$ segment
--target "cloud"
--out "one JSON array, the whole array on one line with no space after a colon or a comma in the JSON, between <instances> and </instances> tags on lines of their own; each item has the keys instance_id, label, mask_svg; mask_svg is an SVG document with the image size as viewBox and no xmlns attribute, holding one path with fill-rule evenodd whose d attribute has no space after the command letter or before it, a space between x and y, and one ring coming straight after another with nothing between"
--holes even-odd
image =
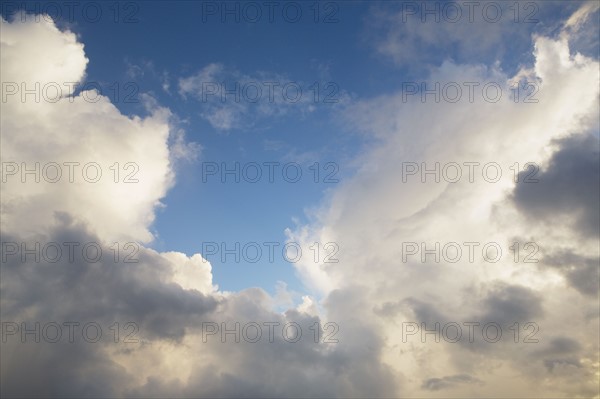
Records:
<instances>
[{"instance_id":1,"label":"cloud","mask_svg":"<svg viewBox=\"0 0 600 399\"><path fill-rule=\"evenodd\" d=\"M217 308L217 300L212 294L210 264L197 262L198 255L188 260L183 254L167 253L162 255L138 245L133 264L122 258L115 263L110 247L101 245L103 256L99 261L90 262L82 257L82 251L75 251L73 261L67 261L67 254L58 262L51 262L43 258L37 262L29 256L24 263L20 257L3 254L1 287L2 291L2 323L15 323L35 331L35 322L44 326L54 322L61 326L62 337L57 343L49 342L55 331L46 333L38 327L38 344L33 336L22 341L21 331L10 337L3 335L2 352L2 394L8 396L49 397L79 397L84 394L95 396L123 396L123 390L130 385L135 372L123 359L150 350L147 343L159 346L161 341L174 346L185 338L187 328L198 328L206 317ZM62 214L48 232L48 236L37 235L38 243L100 243L99 239L84 226ZM100 342L91 343L83 339L83 326L93 322L100 327ZM35 242L3 231L3 253L9 243L26 243L28 248L34 248ZM73 330L74 342L68 342L69 333L65 323L78 323ZM133 333L137 343L122 344L128 333ZM115 337L114 322L121 336L119 346L112 341ZM97 332L92 329L89 335L94 338ZM129 323L133 323L131 329L123 329ZM181 276L187 277L181 285Z\"/></svg>"},{"instance_id":2,"label":"cloud","mask_svg":"<svg viewBox=\"0 0 600 399\"><path fill-rule=\"evenodd\" d=\"M303 82L290 79L284 75L265 72L258 72L251 76L218 63L210 63L193 75L179 79L179 94L186 99L194 99L200 110L199 114L215 128L222 131L253 128L259 121L263 124L270 120L292 114L303 116L310 115L321 106L334 106L347 100L349 96L345 91L341 91L335 82Z\"/></svg>"},{"instance_id":3,"label":"cloud","mask_svg":"<svg viewBox=\"0 0 600 399\"><path fill-rule=\"evenodd\" d=\"M594 1L587 1L578 8L565 23L562 35L564 36L568 35L571 41L571 47L575 50L587 56L592 57L597 56L600 43L600 21L599 16L600 8L598 2Z\"/></svg>"},{"instance_id":4,"label":"cloud","mask_svg":"<svg viewBox=\"0 0 600 399\"><path fill-rule=\"evenodd\" d=\"M591 20L593 20L590 16L597 12L600 8L600 5L596 2L592 1L588 1L583 3L581 7L574 12L564 24L565 34L570 34L577 33L582 27L584 25Z\"/></svg>"},{"instance_id":5,"label":"cloud","mask_svg":"<svg viewBox=\"0 0 600 399\"><path fill-rule=\"evenodd\" d=\"M458 384L477 384L482 382L477 379L465 374L458 374L460 375L447 376L440 378L431 378L424 381L422 387L427 390L435 391L445 389L454 386Z\"/></svg>"},{"instance_id":6,"label":"cloud","mask_svg":"<svg viewBox=\"0 0 600 399\"><path fill-rule=\"evenodd\" d=\"M78 42L76 35L70 31L61 32L51 21L50 17L42 18L37 23L31 18L22 18L21 14L15 14L14 18L22 21L18 24L8 23L2 18L2 61L4 82L16 82L16 78L20 79L18 83L24 82L29 89L33 88L36 82L45 83L55 82L60 84L80 82L85 76L85 69L89 61L85 56L82 43ZM70 95L73 91L70 86L63 86L64 95ZM34 102L30 100L27 105L34 106ZM40 60L44 63L44 68L40 68Z\"/></svg>"},{"instance_id":7,"label":"cloud","mask_svg":"<svg viewBox=\"0 0 600 399\"><path fill-rule=\"evenodd\" d=\"M565 218L571 218L574 229L585 237L600 237L600 231L600 194L597 189L600 181L600 143L597 136L591 135L575 135L558 141L556 151L552 156L546 169L541 171L536 177L540 184L520 184L515 187L514 200L519 209L530 217L530 221L549 224L553 224ZM519 173L521 182L529 172L526 171Z\"/></svg>"},{"instance_id":8,"label":"cloud","mask_svg":"<svg viewBox=\"0 0 600 399\"><path fill-rule=\"evenodd\" d=\"M532 37L531 63L510 74L488 57L477 57L466 48L457 60L430 61L426 84L458 82L496 83L504 96L494 103L479 95L470 102L465 93L456 103L399 92L362 100L350 105L344 115L352 130L373 139L357 161L359 171L336 187L309 224L291 231L289 239L309 245L313 242L334 241L340 246L339 265L296 263L297 270L315 294L328 300L338 291L353 291L352 308L328 308L330 317L338 318L344 311L352 313L354 326L370 326L385 347L382 361L393 370L404 396L429 396L431 388L448 387L448 380L423 380L423 376L470 376L485 384L453 384L451 394L462 397L503 396L597 396L598 304L590 288L581 284L583 278L593 278L592 270L573 275L568 261L548 268L546 257L575 247L577 255L598 265L597 238L589 235L591 226L598 223L590 205L599 203L592 191L598 189L595 142L589 138L599 120L598 60L569 49L582 32L560 35L536 35ZM423 63L417 48L435 49L461 37L454 34L447 40L436 41L439 36L430 30L393 24L402 46L389 46L387 41L373 43L400 61ZM559 359L578 359L579 367L554 367L551 376L547 361L534 352L559 336L567 336L584 350L571 349ZM496 163L503 173L496 182L485 181L480 168L469 182L467 167L462 167L462 180L452 183L442 177L443 165L469 162ZM421 243L431 252L439 244L478 242L474 261L470 261L465 245L459 261L449 261L442 251L422 257ZM455 344L442 339L436 343L433 332L423 338L421 322L431 331L437 322L462 324L462 337ZM489 342L478 329L471 344L464 322L499 323L503 335L497 343ZM516 80L537 84L537 104L515 101L510 88ZM520 172L528 161L540 166L539 184L515 184L515 162ZM421 172L404 181L402 172L407 162L432 170L439 164L439 181L430 173L424 182ZM499 27L490 26L491 35L469 32L470 38L456 45L468 47L473 40L500 40ZM496 262L485 261L480 249L487 243L496 244L503 252ZM418 323L420 331L409 341L402 332L406 322ZM404 261L404 243L417 243L420 252ZM573 226L549 219L560 213L577 216ZM540 212L541 226L530 221L527 213ZM523 193L536 193L521 212L521 205L526 203ZM405 32L414 28L419 40ZM520 329L516 342L511 327ZM525 338L539 340L538 344L524 342ZM523 262L528 254L536 263ZM515 242L520 246L515 262ZM513 194L519 198L519 208L513 200Z\"/></svg>"},{"instance_id":9,"label":"cloud","mask_svg":"<svg viewBox=\"0 0 600 399\"><path fill-rule=\"evenodd\" d=\"M544 262L541 267L552 267L558 269L564 276L571 286L584 295L588 295L593 297L597 297L599 289L598 282L600 270L598 258L593 256L587 256L578 255L574 249L562 249L554 253L550 253L544 257Z\"/></svg>"},{"instance_id":10,"label":"cloud","mask_svg":"<svg viewBox=\"0 0 600 399\"><path fill-rule=\"evenodd\" d=\"M3 106L2 129L3 133L1 154L4 172L9 171L5 163L12 162L14 166L3 185L2 210L2 229L8 231L21 230L24 225L30 234L42 233L52 223L54 211L67 212L90 224L102 240L129 239L147 242L153 238L148 228L154 219L154 210L174 180L168 144L170 133L170 111L150 105L150 116L144 118L123 116L108 99L91 90L75 94L69 88L80 82L85 75L87 61L81 44L75 41L75 35L69 32L61 32L48 20L42 18L40 22L28 21L10 23L2 20L2 51L3 85L16 84L20 93L7 95ZM23 89L37 91L39 98L21 96ZM43 87L60 87L59 97L52 90L44 91ZM25 169L33 170L37 168L37 174L24 175Z\"/></svg>"},{"instance_id":11,"label":"cloud","mask_svg":"<svg viewBox=\"0 0 600 399\"><path fill-rule=\"evenodd\" d=\"M474 4L456 1L446 3L406 2L391 6L373 6L367 20L367 36L374 46L377 53L392 60L397 66L406 68L413 72L422 73L430 68L440 66L446 59L459 63L479 63L492 64L499 60L509 60L509 55L526 53L530 44L530 33L535 24L522 21L530 14L539 17L535 12L531 13L521 9L518 23L514 23L515 15L509 4L485 1ZM539 11L539 5L535 8Z\"/></svg>"}]
</instances>

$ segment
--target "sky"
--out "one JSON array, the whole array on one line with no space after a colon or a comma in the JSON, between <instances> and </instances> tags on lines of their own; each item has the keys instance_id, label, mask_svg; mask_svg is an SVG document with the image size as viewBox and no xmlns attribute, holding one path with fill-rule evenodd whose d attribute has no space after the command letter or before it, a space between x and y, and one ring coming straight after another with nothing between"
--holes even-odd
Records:
<instances>
[{"instance_id":1,"label":"sky","mask_svg":"<svg viewBox=\"0 0 600 399\"><path fill-rule=\"evenodd\" d=\"M54 2L5 1L1 5L0 129L1 183L0 376L2 397L600 397L599 321L600 215L599 1L339 1L260 2L154 1Z\"/></svg>"}]
</instances>

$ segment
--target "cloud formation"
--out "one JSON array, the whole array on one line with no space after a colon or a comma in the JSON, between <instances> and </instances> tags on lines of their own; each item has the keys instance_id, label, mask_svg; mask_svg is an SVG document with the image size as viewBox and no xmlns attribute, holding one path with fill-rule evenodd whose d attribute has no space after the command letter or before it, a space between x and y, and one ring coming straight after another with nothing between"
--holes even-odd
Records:
<instances>
[{"instance_id":1,"label":"cloud formation","mask_svg":"<svg viewBox=\"0 0 600 399\"><path fill-rule=\"evenodd\" d=\"M384 362L393 368L405 396L420 397L436 392L441 396L597 396L598 304L596 299L599 256L597 243L598 173L598 60L570 50L570 43L578 43L582 32L571 29L593 15L596 9L585 6L558 35L533 35L533 62L509 76L499 64L461 63L446 59L433 68L425 81L430 89L448 84L480 83L471 102L465 89L457 102L430 94L423 100L420 93L405 91L360 101L350 106L345 116L349 126L374 139L357 163L361 166L354 177L344 181L324 204L311 223L290 233L291 239L307 244L325 239L341 245L339 265L297 263L298 271L316 294L329 299L341 289L352 290L360 306L351 311L360 324L372 326L385 346ZM535 103L523 103L510 92L516 82L536 85ZM497 323L504 333L498 342L487 341L481 330L486 323ZM440 24L419 24L418 34L436 43ZM398 59L412 61L412 50L387 43L383 47ZM444 177L445 165L462 165L462 178L455 183ZM477 90L488 83L500 86L501 97L492 101ZM438 337L445 326L454 333L459 324L462 336L454 342L434 337L437 324ZM451 27L472 37L467 41L448 33L463 45L482 38L464 26ZM503 252L497 259L490 262L482 250L487 243ZM563 346L564 352L553 354L552 343L566 339L575 344ZM409 46L429 44L398 33L397 37ZM524 180L531 172L526 163L537 165L536 183ZM494 163L501 176L482 172L487 163ZM472 262L465 242L477 244ZM481 323L474 327L474 341L470 342L468 323ZM404 32L414 24L388 24ZM477 163L477 169L469 176L468 163ZM521 330L517 342L510 327ZM407 164L417 172L405 176ZM341 317L330 308L330 317ZM457 260L457 246L463 249Z\"/></svg>"},{"instance_id":2,"label":"cloud formation","mask_svg":"<svg viewBox=\"0 0 600 399\"><path fill-rule=\"evenodd\" d=\"M598 190L598 183L600 179L600 144L597 136L581 134L563 139L557 143L558 149L553 155L549 162L546 170L541 171L538 178L544 184L519 184L515 189L514 200L519 208L526 214L531 216L532 222L541 221L551 225L565 216L573 218L574 229L585 236L600 237L600 231L600 194ZM521 181L528 172L521 172Z\"/></svg>"},{"instance_id":3,"label":"cloud formation","mask_svg":"<svg viewBox=\"0 0 600 399\"><path fill-rule=\"evenodd\" d=\"M170 111L148 101L149 116L127 118L102 95L97 102L86 101L85 94L68 91L57 101L23 101L15 94L2 104L2 163L97 162L109 177L98 182L36 182L11 173L2 184L2 230L3 256L0 284L3 322L33 323L96 322L106 335L100 341L22 342L18 332L2 343L0 381L3 396L54 397L168 397L256 397L541 396L597 396L598 311L597 290L588 283L598 265L597 233L590 230L597 215L594 181L597 168L598 60L571 51L569 45L581 35L574 21L557 36L536 36L531 54L535 62L511 77L499 67L445 61L431 71L427 82L495 82L505 95L496 102L464 97L455 103L428 101L401 92L359 101L346 108L343 118L374 141L358 160L358 173L335 188L311 224L288 231L290 239L300 243L335 242L340 246L339 264L297 263L298 272L312 292L298 308L276 313L276 300L257 287L233 293L219 291L212 278L211 267L200 254L160 253L144 246L154 238L150 231L156 208L176 179L172 160L189 150L181 132L172 126ZM81 82L88 61L77 37L42 18L39 23L2 20L2 72L7 82L46 83ZM96 243L106 257L92 262L81 256L62 262L10 253L9 242L34 248L36 243ZM402 179L407 162L418 165L479 162L473 183L465 176L458 183L422 181L419 174ZM426 246L479 241L472 261L466 248L457 262L453 252L438 256L406 253L408 242ZM509 93L512 83L524 80L539 84L538 103L515 102ZM135 183L113 182L113 163L138 165ZM113 242L134 245L136 263L114 258ZM131 321L137 342L114 342L114 322L121 328ZM261 325L263 338L254 343L234 338L249 332L235 325ZM481 166L494 161L504 172L493 183L483 178ZM537 183L525 186L523 166L530 161L540 166ZM497 262L486 260L481 248L490 241L503 250ZM295 342L281 330L293 321L305 334ZM179 81L183 94L197 94L198 79ZM313 335L335 333L336 344L314 343ZM496 323L504 334L493 341L494 330L483 330L489 323ZM536 223L556 214L571 223ZM49 56L31 60L37 46ZM461 336L449 341L447 335L461 327ZM231 127L226 116L214 123ZM336 323L333 330L323 327L328 320ZM592 11L584 11L577 17L580 22ZM523 262L528 255L539 262ZM266 322L275 328L272 336Z\"/></svg>"}]
</instances>

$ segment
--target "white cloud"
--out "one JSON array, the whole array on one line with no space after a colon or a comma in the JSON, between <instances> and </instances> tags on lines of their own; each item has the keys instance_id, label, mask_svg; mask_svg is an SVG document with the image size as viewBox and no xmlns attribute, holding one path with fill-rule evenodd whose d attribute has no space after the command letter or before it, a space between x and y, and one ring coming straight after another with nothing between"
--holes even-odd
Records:
<instances>
[{"instance_id":1,"label":"white cloud","mask_svg":"<svg viewBox=\"0 0 600 399\"><path fill-rule=\"evenodd\" d=\"M403 67L415 75L421 77L448 60L459 63L484 63L490 65L501 60L507 69L514 71L521 64L530 60L529 50L532 32L541 31L547 35L560 28L562 14L576 7L577 3L554 2L538 1L515 3L485 0L474 3L455 1L429 3L420 1L410 2L402 2L382 6L374 5L368 17L365 40L372 44L377 53L392 60L396 65ZM580 14L585 15L593 6L587 5L581 9ZM574 15L571 19L573 25L578 17Z\"/></svg>"},{"instance_id":2,"label":"white cloud","mask_svg":"<svg viewBox=\"0 0 600 399\"><path fill-rule=\"evenodd\" d=\"M573 32L577 32L581 27L588 19L591 15L597 12L600 8L600 4L595 1L587 1L574 13L571 16L564 24L564 28L566 31L570 30Z\"/></svg>"},{"instance_id":3,"label":"white cloud","mask_svg":"<svg viewBox=\"0 0 600 399\"><path fill-rule=\"evenodd\" d=\"M84 76L87 62L82 45L76 42L73 33L62 33L43 17L38 24L33 21L10 23L2 20L2 53L3 85L13 84L31 89L37 84L41 88L38 101L30 94L23 102L20 93L6 96L7 101L3 103L2 130L2 162L15 162L19 168L16 174L6 177L7 184L3 184L2 211L2 228L11 231L25 227L31 234L40 233L51 224L56 211L67 212L90 224L104 241L129 239L147 242L153 238L148 229L154 218L154 209L174 181L168 149L170 111L153 105L150 117L144 118L123 116L108 99L93 91L86 91L74 96L66 90L61 98L57 98L54 91L44 92L43 88L53 84L63 88L67 82L78 83ZM40 183L36 183L34 175L24 175L25 183L21 183L23 164L30 169L34 168L39 161ZM62 175L57 183L46 182L55 178L56 168L44 169L46 165L53 162L59 164ZM73 182L69 182L69 168L64 162L79 162L73 168ZM95 181L98 168L101 174L98 182L90 183L85 180ZM83 167L87 164L92 166L85 175ZM118 168L109 169L118 161ZM128 179L137 182L123 183Z\"/></svg>"},{"instance_id":4,"label":"white cloud","mask_svg":"<svg viewBox=\"0 0 600 399\"><path fill-rule=\"evenodd\" d=\"M200 116L205 119L215 128L222 131L253 128L258 121L262 122L294 113L304 116L315 112L320 105L331 106L347 101L349 95L337 87L334 82L304 82L292 80L281 74L258 72L252 76L217 63L213 63L206 66L193 75L179 79L179 94L186 99L190 96L198 104Z\"/></svg>"},{"instance_id":5,"label":"white cloud","mask_svg":"<svg viewBox=\"0 0 600 399\"><path fill-rule=\"evenodd\" d=\"M498 82L505 96L494 104L478 96L471 104L466 95L457 103L427 101L422 103L417 95L404 101L402 93L360 101L347 109L349 124L377 139L358 161L362 166L356 175L339 186L311 225L299 227L289 239L305 243L334 241L340 245L340 264L296 264L308 285L325 298L331 318L370 328L386 346L384 360L395 370L406 396L489 396L592 395L597 392L598 304L578 291L553 268L513 262L512 241L535 242L542 248L540 256L568 247L598 262L597 236L582 239L579 233L557 222L538 225L523 217L509 200L515 187L511 165L535 162L544 170L556 149L553 141L575 135L586 136L597 126L599 103L598 61L569 51L569 34L558 38L535 37L535 63L530 70L516 73L539 85L538 104L515 103L509 95L512 78L496 67L445 62L431 71L427 84L453 82ZM402 321L427 322L430 329L434 322L513 321L523 322L519 315L527 315L541 327L540 346L509 343L480 345L421 342L420 335L411 343L401 341ZM430 250L436 243L465 242L499 242L505 254L498 263L485 262L480 255L476 262L469 262L465 252L458 263L434 262L432 255L422 264L420 254L403 263L402 242L425 242ZM402 182L402 165L406 162L426 163L430 169L438 163L497 162L504 174L496 184L481 179L481 165L475 183L469 183L464 167L460 183L434 182L431 174L427 183L422 183L419 175ZM568 355L577 359L577 365L549 373L545 357L536 352L553 339L564 335L581 344ZM353 292L353 307L337 309L332 302L340 291ZM458 374L478 384L438 384L434 394L428 381L442 381ZM510 292L522 292L525 300L509 304ZM389 48L399 59L407 55L406 49Z\"/></svg>"}]
</instances>

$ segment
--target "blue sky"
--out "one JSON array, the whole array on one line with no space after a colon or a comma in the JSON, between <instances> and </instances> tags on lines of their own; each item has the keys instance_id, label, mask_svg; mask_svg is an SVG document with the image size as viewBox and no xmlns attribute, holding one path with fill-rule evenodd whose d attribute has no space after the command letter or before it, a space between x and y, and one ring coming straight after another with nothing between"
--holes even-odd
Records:
<instances>
[{"instance_id":1,"label":"blue sky","mask_svg":"<svg viewBox=\"0 0 600 399\"><path fill-rule=\"evenodd\" d=\"M80 35L90 62L86 81L95 82L121 83L122 96L131 93L122 82L135 82L140 93L149 93L181 119L188 139L200 143L203 149L196 163L183 165L178 171L177 184L163 201L167 207L158 211L154 229L159 237L152 246L160 250L173 250L191 254L201 251L202 242L226 242L232 248L236 243L275 241L285 244L285 229L294 227L293 219L306 220L305 210L315 207L333 183L322 183L323 177L334 169L323 170L325 164L331 162L341 165L335 176L341 181L349 172L347 163L360 148L364 139L343 129L335 111L336 103L322 103L328 93L331 100L343 101L346 96L367 95L380 89L382 82L376 77L387 70L393 81L401 78L389 73L393 66L378 62L362 38L364 21L369 7L366 3L356 2L322 10L324 19L328 12L336 16L333 23L314 23L310 3L303 3L303 17L298 24L287 23L279 13L274 23L236 23L233 17L222 23L219 16L209 15L205 24L200 17L203 11L201 3L188 1L156 2L142 3L135 15L139 22L130 24L116 24L105 18L93 24L75 20L71 28ZM298 82L303 91L302 98L314 102L315 82L320 84L320 102L309 118L290 106L289 115L273 118L262 118L251 126L226 130L218 130L200 116L203 104L193 99L184 99L178 92L177 83L180 78L191 76L211 63L219 63L228 69L252 76L262 72L279 77L278 83ZM285 281L291 289L299 290L301 285L295 277L293 267L278 256L275 263L254 264L229 262L223 264L218 255L210 258L215 278L222 290L236 290L255 285L274 293L276 281ZM302 163L303 177L299 183L288 183L279 176L274 183L245 183L235 184L231 175L226 185L213 177L202 183L202 162L233 163L293 162ZM127 104L123 98L114 104L125 113L144 114L143 104ZM317 161L321 166L321 182L315 184L308 168ZM165 92L161 86L166 75L170 84L170 92ZM106 92L114 97L114 89L106 88Z\"/></svg>"},{"instance_id":2,"label":"blue sky","mask_svg":"<svg viewBox=\"0 0 600 399\"><path fill-rule=\"evenodd\" d=\"M431 66L447 57L461 63L461 55L447 48L437 55L437 49L431 52L432 63L418 66L398 65L373 51L372 44L382 26L373 26L374 10L399 10L400 4L380 3L376 4L358 1L319 4L319 23L314 23L315 9L313 2L301 2L303 15L297 23L290 23L276 9L273 24L267 21L267 11L258 23L247 22L241 14L239 24L231 14L222 22L220 7L234 7L237 3L217 3L217 15L208 14L209 7L194 1L153 2L121 3L121 18L131 17L131 23L116 23L110 18L102 18L96 23L89 23L76 11L74 21L63 22L81 37L89 61L86 82L106 82L105 90L122 113L145 114L142 103L126 103L127 99L141 99L141 93L148 93L179 118L189 140L201 144L202 151L197 161L179 167L176 185L163 201L167 208L159 210L153 228L158 237L152 246L159 250L173 250L191 254L201 251L203 242L225 242L232 248L236 243L275 241L285 244L284 230L306 221L306 211L316 206L334 183L314 183L308 174L310 165L332 162L339 165L338 180L353 173L351 161L368 139L354 132L341 122L338 112L343 101L394 92L406 81L425 79ZM178 80L192 75L215 62L230 71L256 77L262 72L282 83L297 82L303 90L302 99L309 99L316 108L309 116L292 103L288 114L273 118L263 118L231 129L217 129L200 115L205 104L178 94ZM259 286L273 293L277 281L285 281L291 289L299 291L302 287L291 265L283 260L254 264L221 261L218 255L210 259L216 281L223 290L237 290L250 286ZM225 185L214 177L202 182L202 162L224 162L229 166L251 162L300 162L303 166L304 178L299 183L287 183L279 177L274 184L233 183L231 176ZM510 70L521 62L521 53L526 54L530 44L524 41L508 48L511 52L503 57L502 65ZM478 54L485 62L497 55L493 49ZM320 102L314 105L314 82L320 85ZM139 91L129 98L133 86L125 87L126 82L134 82ZM119 84L121 98L116 102L114 87L115 83ZM322 103L328 92L337 103ZM114 17L114 8L103 11ZM227 105L235 101L231 96L225 100ZM169 85L168 93L162 86L166 81ZM401 56L409 59L413 55L408 53ZM35 10L37 2L27 6Z\"/></svg>"}]
</instances>

